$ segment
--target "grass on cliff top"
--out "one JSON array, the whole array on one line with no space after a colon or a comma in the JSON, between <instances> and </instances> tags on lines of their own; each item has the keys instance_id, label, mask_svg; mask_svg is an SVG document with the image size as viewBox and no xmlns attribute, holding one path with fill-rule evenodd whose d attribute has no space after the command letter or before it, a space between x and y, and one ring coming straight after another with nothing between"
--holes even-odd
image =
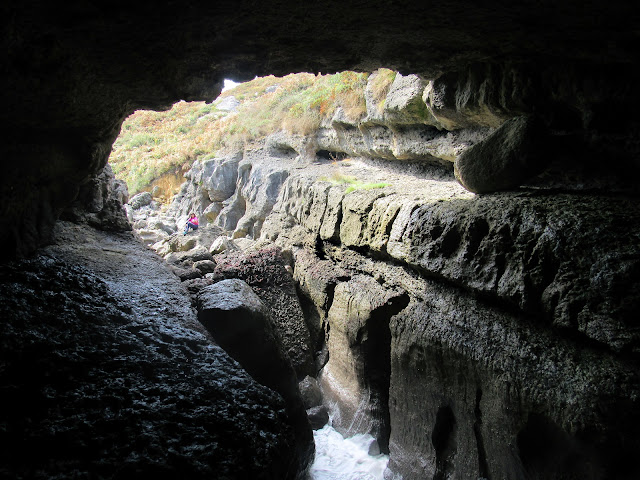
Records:
<instances>
[{"instance_id":1,"label":"grass on cliff top","mask_svg":"<svg viewBox=\"0 0 640 480\"><path fill-rule=\"evenodd\" d=\"M389 183L381 182L373 183L369 183L361 181L354 176L346 175L338 171L334 171L330 177L322 177L318 180L327 181L335 185L348 185L344 193L347 194L357 190L368 190L386 187L392 185Z\"/></svg>"},{"instance_id":2,"label":"grass on cliff top","mask_svg":"<svg viewBox=\"0 0 640 480\"><path fill-rule=\"evenodd\" d=\"M226 91L213 103L195 102L178 102L170 110L162 112L138 111L126 119L122 126L121 133L115 143L109 160L117 177L126 181L131 195L150 190L155 185L162 189L165 184L171 187L161 193L168 200L179 188L177 178L190 169L195 159L208 158L244 147L282 129L294 134L309 135L319 128L322 122L331 118L340 107L348 121L356 122L366 115L364 93L369 73L342 72L334 75L293 74L283 77L272 76L257 78ZM217 109L221 101L232 95L241 103L233 113ZM385 91L395 75L385 71L375 90ZM165 181L168 175L173 181Z\"/></svg>"}]
</instances>

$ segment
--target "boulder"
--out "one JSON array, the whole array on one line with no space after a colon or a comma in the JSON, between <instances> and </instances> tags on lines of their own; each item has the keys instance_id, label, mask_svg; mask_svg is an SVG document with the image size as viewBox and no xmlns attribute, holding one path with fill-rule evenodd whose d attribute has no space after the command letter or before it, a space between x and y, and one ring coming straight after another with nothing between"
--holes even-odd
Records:
<instances>
[{"instance_id":1,"label":"boulder","mask_svg":"<svg viewBox=\"0 0 640 480\"><path fill-rule=\"evenodd\" d=\"M202 274L212 273L215 271L216 263L211 260L201 260L193 262L193 268L198 271Z\"/></svg>"},{"instance_id":2,"label":"boulder","mask_svg":"<svg viewBox=\"0 0 640 480\"><path fill-rule=\"evenodd\" d=\"M152 201L152 196L150 192L142 192L132 197L129 201L129 205L135 210L142 208L142 207L150 205Z\"/></svg>"},{"instance_id":3,"label":"boulder","mask_svg":"<svg viewBox=\"0 0 640 480\"><path fill-rule=\"evenodd\" d=\"M216 238L209 249L210 253L214 255L222 253L228 251L238 250L238 248L230 237L225 236L221 236Z\"/></svg>"},{"instance_id":4,"label":"boulder","mask_svg":"<svg viewBox=\"0 0 640 480\"><path fill-rule=\"evenodd\" d=\"M388 91L384 105L385 120L393 124L417 124L433 122L432 116L422 98L422 95L426 85L426 81L422 79L417 75L408 75L404 76L399 73L397 73Z\"/></svg>"},{"instance_id":5,"label":"boulder","mask_svg":"<svg viewBox=\"0 0 640 480\"><path fill-rule=\"evenodd\" d=\"M310 376L306 376L298 385L304 404L306 409L308 409L322 405L322 393L318 381L314 378Z\"/></svg>"},{"instance_id":6,"label":"boulder","mask_svg":"<svg viewBox=\"0 0 640 480\"><path fill-rule=\"evenodd\" d=\"M192 268L186 268L175 266L171 266L171 270L179 277L181 281L183 281L201 278L204 274L202 272L196 269Z\"/></svg>"},{"instance_id":7,"label":"boulder","mask_svg":"<svg viewBox=\"0 0 640 480\"><path fill-rule=\"evenodd\" d=\"M305 469L313 458L314 447L312 434L302 400L297 385L295 372L274 330L273 323L263 302L244 281L237 279L227 279L201 289L197 297L198 318L212 335L218 344L243 366L255 380L281 394L285 400L288 415L293 422L295 433L298 443L296 450L297 467L301 470Z\"/></svg>"},{"instance_id":8,"label":"boulder","mask_svg":"<svg viewBox=\"0 0 640 480\"><path fill-rule=\"evenodd\" d=\"M476 193L487 193L517 188L528 179L541 172L548 163L550 154L545 148L546 138L540 122L533 117L520 116L509 120L483 141L472 146L462 153L455 162L455 175L460 184L470 191Z\"/></svg>"},{"instance_id":9,"label":"boulder","mask_svg":"<svg viewBox=\"0 0 640 480\"><path fill-rule=\"evenodd\" d=\"M202 261L214 261L213 257L205 248L197 247L189 251L170 252L165 258L166 263L191 267L195 262Z\"/></svg>"},{"instance_id":10,"label":"boulder","mask_svg":"<svg viewBox=\"0 0 640 480\"><path fill-rule=\"evenodd\" d=\"M314 430L318 430L322 428L329 423L329 413L327 408L323 405L319 405L308 409L306 412L312 429Z\"/></svg>"},{"instance_id":11,"label":"boulder","mask_svg":"<svg viewBox=\"0 0 640 480\"><path fill-rule=\"evenodd\" d=\"M299 301L295 284L291 276L285 268L285 261L278 248L273 246L246 254L239 252L228 254L217 260L217 266L212 278L216 280L234 278L238 278L248 283L256 292L267 308L274 323L275 332L283 346L299 378L316 373L313 363L311 341L303 310Z\"/></svg>"}]
</instances>

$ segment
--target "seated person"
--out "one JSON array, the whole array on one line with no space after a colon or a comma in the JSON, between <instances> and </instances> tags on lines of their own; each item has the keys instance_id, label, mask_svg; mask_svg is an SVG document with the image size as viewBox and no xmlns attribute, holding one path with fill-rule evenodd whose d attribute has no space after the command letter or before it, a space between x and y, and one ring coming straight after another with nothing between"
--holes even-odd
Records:
<instances>
[{"instance_id":1,"label":"seated person","mask_svg":"<svg viewBox=\"0 0 640 480\"><path fill-rule=\"evenodd\" d=\"M195 214L196 213L191 213L187 221L183 235L185 235L188 233L189 229L193 229L194 231L198 229L198 219Z\"/></svg>"}]
</instances>

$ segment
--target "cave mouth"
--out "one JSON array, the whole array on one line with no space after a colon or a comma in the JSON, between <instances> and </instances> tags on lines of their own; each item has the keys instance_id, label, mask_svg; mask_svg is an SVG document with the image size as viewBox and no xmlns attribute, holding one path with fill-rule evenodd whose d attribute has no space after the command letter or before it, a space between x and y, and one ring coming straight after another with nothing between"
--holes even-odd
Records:
<instances>
[{"instance_id":1,"label":"cave mouth","mask_svg":"<svg viewBox=\"0 0 640 480\"><path fill-rule=\"evenodd\" d=\"M344 152L336 151L322 150L316 151L316 156L321 159L325 160L336 161L340 161L348 158L348 154Z\"/></svg>"},{"instance_id":2,"label":"cave mouth","mask_svg":"<svg viewBox=\"0 0 640 480\"><path fill-rule=\"evenodd\" d=\"M126 182L131 195L152 190L166 202L178 192L174 181L167 179L172 173L186 173L196 161L204 162L260 145L269 137L268 148L277 157L293 157L310 151L304 145L335 115L339 113L343 122L359 122L366 116L365 93L371 74L344 71L334 74L293 73L282 77L270 75L239 83L227 80L219 96L211 102L177 102L166 111L137 110L124 120L108 160L116 176ZM348 155L341 151L319 147L311 149L310 156L315 152L315 159L339 161L346 159ZM376 93L383 96L389 89L395 77L395 73L376 83Z\"/></svg>"}]
</instances>

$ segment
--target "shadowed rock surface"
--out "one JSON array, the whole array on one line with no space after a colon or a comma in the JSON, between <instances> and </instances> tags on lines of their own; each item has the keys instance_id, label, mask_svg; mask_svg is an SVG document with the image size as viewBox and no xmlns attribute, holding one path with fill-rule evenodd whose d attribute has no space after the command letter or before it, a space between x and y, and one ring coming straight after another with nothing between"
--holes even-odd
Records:
<instances>
[{"instance_id":1,"label":"shadowed rock surface","mask_svg":"<svg viewBox=\"0 0 640 480\"><path fill-rule=\"evenodd\" d=\"M292 455L297 443L281 397L252 380L210 337L200 324L179 281L154 254L125 233L102 233L93 229L65 223L58 225L55 244L31 260L2 265L0 289L3 388L1 475L7 478L41 478L87 476L130 478L152 474L159 478L175 478L185 475L191 478L295 478Z\"/></svg>"}]
</instances>

